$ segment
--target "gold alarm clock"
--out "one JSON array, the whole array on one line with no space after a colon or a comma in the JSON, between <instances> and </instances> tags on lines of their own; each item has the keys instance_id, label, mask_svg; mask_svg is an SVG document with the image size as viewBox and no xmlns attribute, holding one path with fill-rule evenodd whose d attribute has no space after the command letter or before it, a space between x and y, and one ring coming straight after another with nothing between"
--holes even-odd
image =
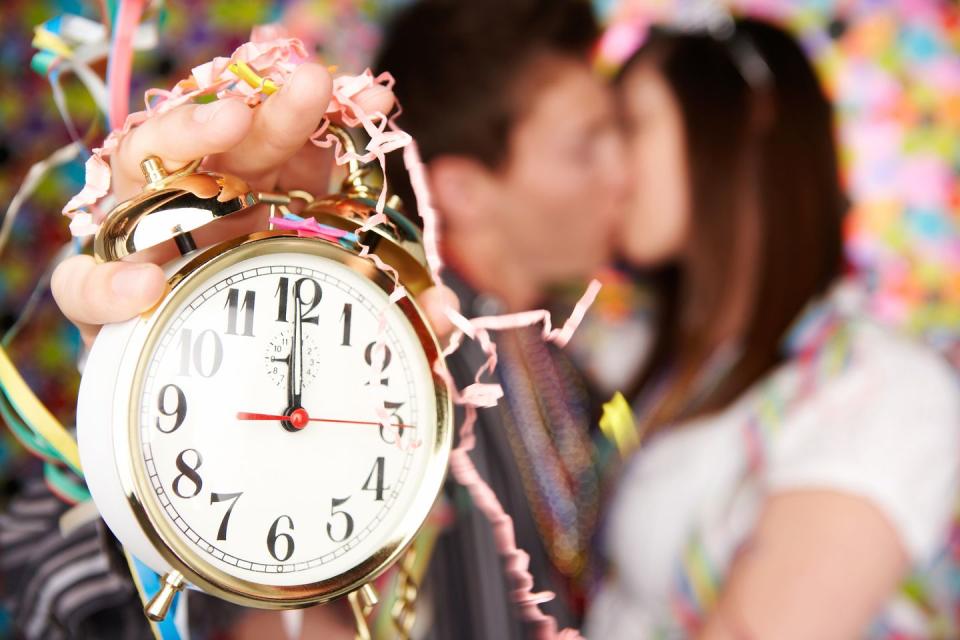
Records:
<instances>
[{"instance_id":1,"label":"gold alarm clock","mask_svg":"<svg viewBox=\"0 0 960 640\"><path fill-rule=\"evenodd\" d=\"M444 481L452 440L452 411L445 385L432 369L439 352L437 340L412 296L390 302L394 279L360 251L362 245L399 273L399 281L413 297L431 285L418 229L395 210L387 208L389 222L357 235L372 212L377 191L363 178L373 170L353 164L342 193L312 201L301 214L346 233L307 238L287 229L252 233L197 250L190 232L261 203L286 203L290 196L254 193L238 178L196 170L199 162L168 176L155 158L143 164L148 183L143 193L115 208L94 240L98 260L115 260L173 239L183 255L165 266L169 287L163 299L151 310L127 322L103 327L86 360L78 404L78 436L82 466L95 504L113 533L130 553L163 577L164 587L147 609L151 618L162 619L173 593L187 586L245 606L276 609L308 606L357 592L398 560L429 514Z\"/></svg>"}]
</instances>

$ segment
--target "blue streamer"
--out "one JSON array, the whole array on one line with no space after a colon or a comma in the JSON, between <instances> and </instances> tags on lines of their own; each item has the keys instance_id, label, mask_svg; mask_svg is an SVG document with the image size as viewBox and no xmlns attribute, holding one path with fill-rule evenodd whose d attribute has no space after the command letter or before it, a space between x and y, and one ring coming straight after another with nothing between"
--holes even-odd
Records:
<instances>
[{"instance_id":1,"label":"blue streamer","mask_svg":"<svg viewBox=\"0 0 960 640\"><path fill-rule=\"evenodd\" d=\"M161 588L162 584L161 577L135 557L131 555L138 575L139 582L142 588L145 602L150 600ZM167 616L163 621L151 623L159 630L161 640L182 640L175 623L177 609L182 593L176 593Z\"/></svg>"}]
</instances>

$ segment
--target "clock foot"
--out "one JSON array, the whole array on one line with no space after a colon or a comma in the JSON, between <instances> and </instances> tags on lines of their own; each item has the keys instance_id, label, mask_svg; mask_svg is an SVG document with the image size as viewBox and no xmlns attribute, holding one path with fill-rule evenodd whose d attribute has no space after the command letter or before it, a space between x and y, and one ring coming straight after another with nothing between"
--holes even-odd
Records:
<instances>
[{"instance_id":1,"label":"clock foot","mask_svg":"<svg viewBox=\"0 0 960 640\"><path fill-rule=\"evenodd\" d=\"M395 599L391 614L398 637L405 640L410 639L416 618L416 603L419 592L416 576L416 567L417 555L416 544L412 544L404 553L400 562L395 594Z\"/></svg>"},{"instance_id":2,"label":"clock foot","mask_svg":"<svg viewBox=\"0 0 960 640\"><path fill-rule=\"evenodd\" d=\"M359 596L366 612L372 609L379 601L379 597L373 586L369 583L362 586L359 590Z\"/></svg>"},{"instance_id":3,"label":"clock foot","mask_svg":"<svg viewBox=\"0 0 960 640\"><path fill-rule=\"evenodd\" d=\"M145 607L145 613L150 620L157 622L161 621L166 617L175 596L184 586L184 578L180 573L174 570L168 573L163 576L161 589L152 597Z\"/></svg>"},{"instance_id":4,"label":"clock foot","mask_svg":"<svg viewBox=\"0 0 960 640\"><path fill-rule=\"evenodd\" d=\"M356 628L355 640L371 640L371 635L367 621L368 617L379 600L378 596L374 588L369 584L365 584L359 589L348 594L348 600L355 620Z\"/></svg>"}]
</instances>

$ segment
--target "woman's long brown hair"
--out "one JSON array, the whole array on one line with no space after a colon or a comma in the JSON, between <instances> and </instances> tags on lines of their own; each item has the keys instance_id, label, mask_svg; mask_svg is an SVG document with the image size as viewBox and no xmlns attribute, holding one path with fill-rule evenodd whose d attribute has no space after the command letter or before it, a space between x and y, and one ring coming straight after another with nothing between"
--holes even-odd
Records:
<instances>
[{"instance_id":1,"label":"woman's long brown hair","mask_svg":"<svg viewBox=\"0 0 960 640\"><path fill-rule=\"evenodd\" d=\"M682 114L692 208L688 246L677 262L659 270L652 278L660 303L653 354L634 388L635 394L655 383L664 385L647 416L645 427L652 429L722 409L780 362L782 338L807 303L823 293L842 271L842 217L848 205L840 185L831 106L799 44L780 29L758 21L739 20L731 37L722 39L706 34L653 32L641 50L623 68L621 79L638 65L652 65L666 81ZM711 322L724 316L732 303L731 291L753 290L751 308L735 339L743 350L735 365L718 383L692 402L700 376L719 345L713 343ZM770 73L752 85L745 79L743 54L760 56ZM737 256L756 255L754 269L737 269Z\"/></svg>"}]
</instances>

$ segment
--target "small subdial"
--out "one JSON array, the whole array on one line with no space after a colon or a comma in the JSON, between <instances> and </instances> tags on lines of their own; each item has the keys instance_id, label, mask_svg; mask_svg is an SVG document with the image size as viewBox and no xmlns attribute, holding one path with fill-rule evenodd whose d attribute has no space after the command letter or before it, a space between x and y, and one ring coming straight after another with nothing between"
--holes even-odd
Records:
<instances>
[{"instance_id":1,"label":"small subdial","mask_svg":"<svg viewBox=\"0 0 960 640\"><path fill-rule=\"evenodd\" d=\"M265 355L265 362L268 375L278 387L286 386L288 373L288 360L291 350L293 328L286 328L279 333L268 343ZM305 335L302 338L302 366L303 384L306 385L316 378L318 371L317 347L309 337Z\"/></svg>"}]
</instances>

